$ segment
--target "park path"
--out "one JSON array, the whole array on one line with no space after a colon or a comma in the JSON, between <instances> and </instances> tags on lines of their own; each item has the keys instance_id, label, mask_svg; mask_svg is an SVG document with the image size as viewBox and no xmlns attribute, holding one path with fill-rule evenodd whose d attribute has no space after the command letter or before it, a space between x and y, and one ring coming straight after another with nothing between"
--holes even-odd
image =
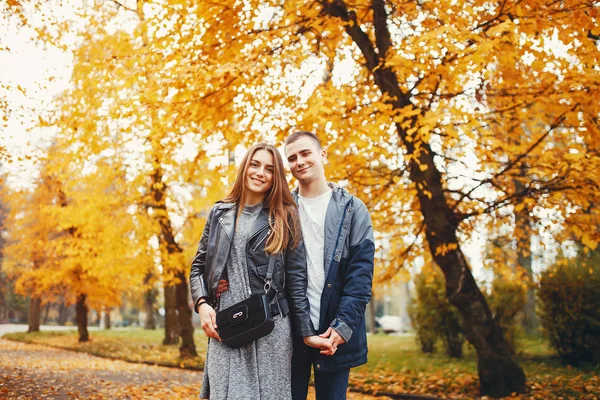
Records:
<instances>
[{"instance_id":1,"label":"park path","mask_svg":"<svg viewBox=\"0 0 600 400\"><path fill-rule=\"evenodd\" d=\"M154 399L196 398L202 377L200 372L174 369L141 364L135 364L92 356L88 354L57 349L45 346L19 343L0 339L0 398L19 399Z\"/></svg>"},{"instance_id":2,"label":"park path","mask_svg":"<svg viewBox=\"0 0 600 400\"><path fill-rule=\"evenodd\" d=\"M197 399L202 376L201 372L130 363L97 357L84 353L80 353L34 344L27 344L0 339L0 399ZM348 399L377 399L363 394L349 393ZM308 399L314 399L312 392Z\"/></svg>"}]
</instances>

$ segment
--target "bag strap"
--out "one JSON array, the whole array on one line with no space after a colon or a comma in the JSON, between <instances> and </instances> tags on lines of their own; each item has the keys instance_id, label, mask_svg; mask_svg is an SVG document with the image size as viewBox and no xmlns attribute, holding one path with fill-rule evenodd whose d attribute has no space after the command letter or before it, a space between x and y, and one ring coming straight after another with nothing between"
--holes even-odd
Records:
<instances>
[{"instance_id":1,"label":"bag strap","mask_svg":"<svg viewBox=\"0 0 600 400\"><path fill-rule=\"evenodd\" d=\"M273 276L274 272L274 266L275 258L273 254L270 254L269 257L268 266L266 274L264 281L265 281L264 289L266 294L269 290L270 289Z\"/></svg>"}]
</instances>

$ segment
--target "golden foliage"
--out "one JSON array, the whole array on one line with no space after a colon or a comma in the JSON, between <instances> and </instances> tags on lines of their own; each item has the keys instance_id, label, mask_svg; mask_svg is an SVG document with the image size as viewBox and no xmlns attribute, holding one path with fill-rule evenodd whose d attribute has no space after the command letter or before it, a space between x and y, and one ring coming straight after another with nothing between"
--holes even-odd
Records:
<instances>
[{"instance_id":1,"label":"golden foliage","mask_svg":"<svg viewBox=\"0 0 600 400\"><path fill-rule=\"evenodd\" d=\"M327 174L332 181L342 181L368 204L379 239L390 244L377 253L383 281L420 255L442 256L461 249L455 241L439 242L430 250L424 234L436 229L423 223L423 206L446 203L461 239L471 236L476 221L489 214L500 223L511 220L511 207L544 210L551 220L564 224L563 238L572 235L591 249L600 241L598 170L600 166L598 39L598 6L584 1L550 2L535 0L490 3L482 0L429 2L387 1L385 29L377 26L371 1L197 2L172 1L100 2L82 12L71 87L57 102L59 109L50 125L60 127L61 161L70 166L58 178L75 197L80 172L96 168L101 176L108 170L119 171L127 217L134 220L141 239L160 235L159 221L169 219L186 257L159 249L160 263L167 270L184 268L199 236L205 209L225 193L232 167L214 161L217 155L224 161L235 148L258 140L281 141L291 129L316 130L330 153ZM390 70L397 81L398 98L382 90L381 70ZM66 207L60 220L82 223L74 209ZM136 252L151 259L152 250L139 238ZM424 178L439 173L442 190L429 186ZM356 33L357 27L364 34L362 43ZM433 154L431 163L425 162L427 154Z\"/></svg>"}]
</instances>

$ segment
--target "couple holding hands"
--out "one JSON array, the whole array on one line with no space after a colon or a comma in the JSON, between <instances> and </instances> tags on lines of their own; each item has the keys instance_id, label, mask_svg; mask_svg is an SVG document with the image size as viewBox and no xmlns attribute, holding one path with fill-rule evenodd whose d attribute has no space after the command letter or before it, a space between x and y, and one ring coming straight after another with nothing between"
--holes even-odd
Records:
<instances>
[{"instance_id":1,"label":"couple holding hands","mask_svg":"<svg viewBox=\"0 0 600 400\"><path fill-rule=\"evenodd\" d=\"M298 131L286 138L284 151L291 172L298 182L298 187L291 193L286 179L283 160L276 147L262 143L253 145L244 157L230 194L211 208L190 273L190 285L195 308L200 316L201 325L209 340L200 398L269 400L306 399L312 368L317 399L345 399L350 368L367 362L367 346L364 313L371 296L374 253L374 241L371 220L365 204L346 190L326 181L324 170L326 155L317 136L308 131ZM273 321L268 334L241 346L232 346L219 336L217 312L240 304L257 294L262 295Z\"/></svg>"}]
</instances>

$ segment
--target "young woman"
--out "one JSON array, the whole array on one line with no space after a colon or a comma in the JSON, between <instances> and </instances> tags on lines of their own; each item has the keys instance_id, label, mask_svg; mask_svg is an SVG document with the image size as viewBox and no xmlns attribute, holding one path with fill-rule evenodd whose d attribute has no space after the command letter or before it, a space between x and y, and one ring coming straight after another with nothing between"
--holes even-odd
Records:
<instances>
[{"instance_id":1,"label":"young woman","mask_svg":"<svg viewBox=\"0 0 600 400\"><path fill-rule=\"evenodd\" d=\"M309 315L309 304L306 296L307 280L306 262L297 209L287 184L282 158L275 147L259 142L250 148L244 157L231 193L223 200L215 204L209 213L202 237L190 272L190 285L196 312L200 314L201 326L209 339L203 382L200 397L214 399L291 399L292 328L295 335L303 336L307 344L324 349L332 349L326 339L317 337ZM273 280L266 296L276 324L271 333L243 347L235 349L221 343L216 324L216 311L224 309L248 298L252 293L265 293L265 276L270 256L275 257ZM227 278L228 291L216 290Z\"/></svg>"}]
</instances>

